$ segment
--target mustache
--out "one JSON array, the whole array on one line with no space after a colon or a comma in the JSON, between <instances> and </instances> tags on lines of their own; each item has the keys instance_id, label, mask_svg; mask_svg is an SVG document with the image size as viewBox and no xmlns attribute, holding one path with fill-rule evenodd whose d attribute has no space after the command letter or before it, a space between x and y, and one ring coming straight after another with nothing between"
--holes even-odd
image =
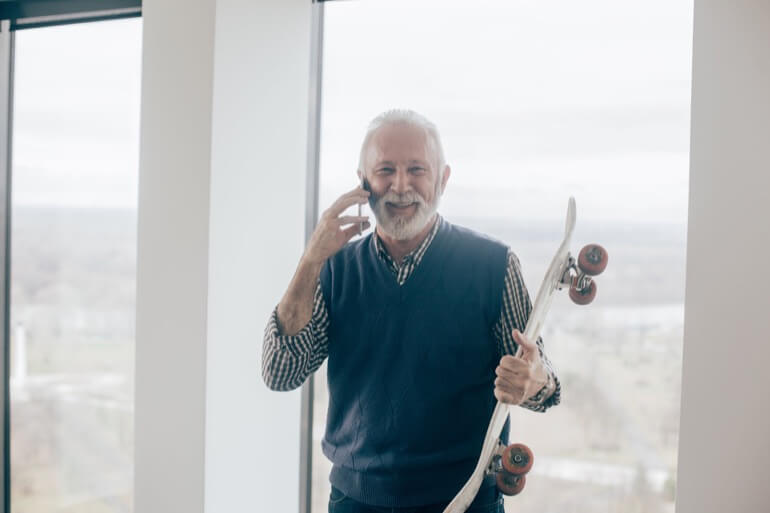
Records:
<instances>
[{"instance_id":1,"label":"mustache","mask_svg":"<svg viewBox=\"0 0 770 513\"><path fill-rule=\"evenodd\" d=\"M407 191L403 193L396 193L392 191L388 191L383 196L376 196L372 193L369 199L371 207L372 206L379 204L383 201L390 203L399 204L403 205L404 204L416 203L420 206L425 206L426 204L425 200L415 191Z\"/></svg>"}]
</instances>

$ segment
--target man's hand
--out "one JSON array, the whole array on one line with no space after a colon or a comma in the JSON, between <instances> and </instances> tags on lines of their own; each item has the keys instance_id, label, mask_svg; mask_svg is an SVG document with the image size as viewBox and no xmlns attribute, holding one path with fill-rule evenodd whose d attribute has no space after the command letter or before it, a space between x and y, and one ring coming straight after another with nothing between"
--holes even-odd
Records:
<instances>
[{"instance_id":1,"label":"man's hand","mask_svg":"<svg viewBox=\"0 0 770 513\"><path fill-rule=\"evenodd\" d=\"M494 395L500 402L511 404L520 404L537 393L547 382L547 372L540 357L538 347L517 330L513 331L513 336L519 347L515 356L503 355L496 370L496 375Z\"/></svg>"},{"instance_id":2,"label":"man's hand","mask_svg":"<svg viewBox=\"0 0 770 513\"><path fill-rule=\"evenodd\" d=\"M340 216L351 205L367 203L370 193L359 186L338 198L321 216L308 244L303 258L309 263L320 264L340 250L353 236L359 232L359 227L366 230L370 225L368 216ZM345 225L351 225L344 229Z\"/></svg>"},{"instance_id":3,"label":"man's hand","mask_svg":"<svg viewBox=\"0 0 770 513\"><path fill-rule=\"evenodd\" d=\"M323 213L300 261L289 287L277 307L279 330L282 335L295 335L310 321L313 309L314 294L322 266L327 259L341 249L359 230L359 223L363 223L363 228L367 228L369 224L367 216L340 216L345 209L357 203L365 203L370 193L358 187L339 198ZM352 223L356 223L346 228L342 227Z\"/></svg>"}]
</instances>

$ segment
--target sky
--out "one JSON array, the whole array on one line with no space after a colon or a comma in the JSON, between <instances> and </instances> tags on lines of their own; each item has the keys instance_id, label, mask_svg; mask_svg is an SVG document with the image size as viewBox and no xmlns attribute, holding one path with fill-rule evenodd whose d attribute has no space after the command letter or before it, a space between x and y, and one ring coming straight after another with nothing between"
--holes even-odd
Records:
<instances>
[{"instance_id":1,"label":"sky","mask_svg":"<svg viewBox=\"0 0 770 513\"><path fill-rule=\"evenodd\" d=\"M321 207L355 185L358 150L367 124L379 112L393 107L417 109L438 125L452 175L441 205L458 216L498 215L505 217L563 218L568 196L576 196L581 218L682 223L686 220L689 155L689 123L691 76L692 2L673 1L501 1L371 0L327 3L325 15L321 161Z\"/></svg>"},{"instance_id":2,"label":"sky","mask_svg":"<svg viewBox=\"0 0 770 513\"><path fill-rule=\"evenodd\" d=\"M48 206L52 205L136 208L137 201L141 83L141 18L69 25L17 31L16 38L14 101L13 168L13 200L15 206L30 205Z\"/></svg>"},{"instance_id":3,"label":"sky","mask_svg":"<svg viewBox=\"0 0 770 513\"><path fill-rule=\"evenodd\" d=\"M507 216L562 218L568 195L576 195L582 216L681 223L686 220L687 199L692 23L692 1L544 1L360 0L326 3L322 111L321 207L354 185L359 146L369 120L386 108L415 108L438 124L452 175L441 205L457 215L472 216L484 211ZM18 31L17 35L14 134L14 205L114 206L135 208L138 170L141 55L141 18Z\"/></svg>"}]
</instances>

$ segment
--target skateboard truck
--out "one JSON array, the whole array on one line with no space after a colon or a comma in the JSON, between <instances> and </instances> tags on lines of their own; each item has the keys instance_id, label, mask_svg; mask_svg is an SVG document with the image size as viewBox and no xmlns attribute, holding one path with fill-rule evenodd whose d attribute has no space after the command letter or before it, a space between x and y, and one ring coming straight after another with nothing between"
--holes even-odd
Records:
<instances>
[{"instance_id":1,"label":"skateboard truck","mask_svg":"<svg viewBox=\"0 0 770 513\"><path fill-rule=\"evenodd\" d=\"M592 278L605 270L608 259L606 250L600 244L590 244L583 247L577 259L568 253L565 268L556 286L557 291L569 286L569 295L573 302L580 305L590 304L595 297L597 289L596 285Z\"/></svg>"},{"instance_id":2,"label":"skateboard truck","mask_svg":"<svg viewBox=\"0 0 770 513\"><path fill-rule=\"evenodd\" d=\"M486 469L485 474L486 475L494 474L502 470L502 453L506 445L502 443L502 441L498 440L496 449L489 464Z\"/></svg>"}]
</instances>

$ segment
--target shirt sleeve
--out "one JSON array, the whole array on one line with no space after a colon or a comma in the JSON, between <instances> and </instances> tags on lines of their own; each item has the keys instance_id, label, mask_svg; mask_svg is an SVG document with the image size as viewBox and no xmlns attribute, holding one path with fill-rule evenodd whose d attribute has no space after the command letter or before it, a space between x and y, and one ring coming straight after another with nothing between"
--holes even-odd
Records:
<instances>
[{"instance_id":1,"label":"shirt sleeve","mask_svg":"<svg viewBox=\"0 0 770 513\"><path fill-rule=\"evenodd\" d=\"M522 277L519 260L509 248L508 253L508 260L504 283L501 313L499 319L492 329L498 344L499 356L516 353L518 345L513 338L513 330L517 329L524 333L532 306L530 298ZM538 337L536 344L548 375L548 381L535 395L522 402L520 406L538 412L544 412L549 408L560 403L561 393L561 385L552 365L545 352L542 337Z\"/></svg>"},{"instance_id":2,"label":"shirt sleeve","mask_svg":"<svg viewBox=\"0 0 770 513\"><path fill-rule=\"evenodd\" d=\"M313 313L310 320L296 335L282 335L277 313L277 306L273 309L264 333L262 357L262 378L269 388L276 391L288 391L300 387L309 376L319 368L328 354L328 337L329 315L323 296L319 279L314 295Z\"/></svg>"}]
</instances>

